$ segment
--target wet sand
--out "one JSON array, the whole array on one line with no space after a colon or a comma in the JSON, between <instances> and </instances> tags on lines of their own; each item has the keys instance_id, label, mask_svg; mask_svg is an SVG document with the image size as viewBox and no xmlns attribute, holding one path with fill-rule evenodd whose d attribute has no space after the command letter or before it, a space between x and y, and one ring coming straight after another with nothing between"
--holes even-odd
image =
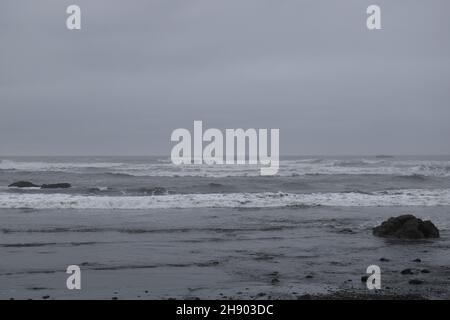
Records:
<instances>
[{"instance_id":1,"label":"wet sand","mask_svg":"<svg viewBox=\"0 0 450 320\"><path fill-rule=\"evenodd\" d=\"M345 208L318 207L314 208L268 209L181 209L120 211L34 210L0 210L1 239L0 244L0 299L257 299L448 299L450 282L449 229L445 222L449 207L408 208ZM441 231L441 239L421 241L394 241L374 237L370 229L386 218L406 213L433 220ZM369 291L361 280L368 265L378 264L382 272L382 290ZM82 273L82 290L68 290L66 286L66 267L74 264L80 266ZM411 269L411 274L400 274L406 268Z\"/></svg>"}]
</instances>

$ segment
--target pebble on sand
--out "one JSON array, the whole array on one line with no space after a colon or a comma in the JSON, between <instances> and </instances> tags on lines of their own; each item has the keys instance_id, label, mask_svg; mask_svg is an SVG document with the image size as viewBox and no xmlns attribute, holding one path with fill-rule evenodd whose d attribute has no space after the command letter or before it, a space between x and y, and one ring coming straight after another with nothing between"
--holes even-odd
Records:
<instances>
[{"instance_id":1,"label":"pebble on sand","mask_svg":"<svg viewBox=\"0 0 450 320\"><path fill-rule=\"evenodd\" d=\"M414 273L412 269L408 268L401 271L402 276L403 275L413 275Z\"/></svg>"}]
</instances>

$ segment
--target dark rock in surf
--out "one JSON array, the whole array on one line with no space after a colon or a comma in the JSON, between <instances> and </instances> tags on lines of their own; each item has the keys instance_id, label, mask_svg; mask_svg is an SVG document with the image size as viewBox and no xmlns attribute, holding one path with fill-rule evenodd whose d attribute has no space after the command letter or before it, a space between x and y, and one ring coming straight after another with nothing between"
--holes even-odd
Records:
<instances>
[{"instance_id":1,"label":"dark rock in surf","mask_svg":"<svg viewBox=\"0 0 450 320\"><path fill-rule=\"evenodd\" d=\"M439 238L439 231L434 224L430 221L424 221L419 219L412 215L403 215L396 217L390 218L379 226L373 228L373 235L380 237L392 238L405 239L414 239L435 238Z\"/></svg>"},{"instance_id":2,"label":"dark rock in surf","mask_svg":"<svg viewBox=\"0 0 450 320\"><path fill-rule=\"evenodd\" d=\"M9 187L25 188L38 187L40 187L39 186L32 183L33 182L23 181L19 181L14 183L13 183L8 186Z\"/></svg>"},{"instance_id":3,"label":"dark rock in surf","mask_svg":"<svg viewBox=\"0 0 450 320\"><path fill-rule=\"evenodd\" d=\"M41 189L61 189L70 188L71 186L71 184L67 183L58 183L56 184L43 184L41 187Z\"/></svg>"}]
</instances>

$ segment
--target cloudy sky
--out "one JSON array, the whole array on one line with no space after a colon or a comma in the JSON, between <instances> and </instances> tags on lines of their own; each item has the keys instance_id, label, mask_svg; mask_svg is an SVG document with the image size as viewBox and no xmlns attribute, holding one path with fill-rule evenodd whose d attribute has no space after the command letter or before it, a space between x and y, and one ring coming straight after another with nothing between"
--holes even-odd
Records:
<instances>
[{"instance_id":1,"label":"cloudy sky","mask_svg":"<svg viewBox=\"0 0 450 320\"><path fill-rule=\"evenodd\" d=\"M193 120L203 120L208 128L280 128L280 154L450 154L450 2L446 0L370 0L280 0L38 0L0 0L0 155L167 155L171 150L170 135L175 128L192 128ZM382 7L382 31L369 31L366 27L366 7L375 3ZM76 4L82 8L82 31L66 30L66 6Z\"/></svg>"}]
</instances>

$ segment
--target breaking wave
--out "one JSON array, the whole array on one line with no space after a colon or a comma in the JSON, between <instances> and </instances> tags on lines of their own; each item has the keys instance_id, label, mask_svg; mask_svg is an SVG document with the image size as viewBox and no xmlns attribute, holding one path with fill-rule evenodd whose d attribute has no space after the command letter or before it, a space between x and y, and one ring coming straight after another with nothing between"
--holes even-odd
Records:
<instances>
[{"instance_id":1,"label":"breaking wave","mask_svg":"<svg viewBox=\"0 0 450 320\"><path fill-rule=\"evenodd\" d=\"M140 177L152 176L157 177L221 177L244 176L260 176L259 167L254 165L191 165L175 166L167 159L156 159L145 161L104 161L100 159L97 161L61 162L0 160L0 170L31 172L53 172L101 174L121 176ZM349 159L345 160L313 158L311 159L281 160L279 176L329 175L382 175L436 177L450 177L450 160L423 160L373 159Z\"/></svg>"},{"instance_id":2,"label":"breaking wave","mask_svg":"<svg viewBox=\"0 0 450 320\"><path fill-rule=\"evenodd\" d=\"M45 209L119 209L123 210L148 209L193 208L273 208L282 207L301 208L315 206L360 207L395 206L450 206L450 189L423 190L415 189L407 190L394 190L369 193L354 192L334 193L314 193L310 194L276 193L269 192L259 193L201 194L185 194L150 196L98 196L92 195L88 196L64 194L22 194L0 193L0 209L17 209L22 208Z\"/></svg>"}]
</instances>

